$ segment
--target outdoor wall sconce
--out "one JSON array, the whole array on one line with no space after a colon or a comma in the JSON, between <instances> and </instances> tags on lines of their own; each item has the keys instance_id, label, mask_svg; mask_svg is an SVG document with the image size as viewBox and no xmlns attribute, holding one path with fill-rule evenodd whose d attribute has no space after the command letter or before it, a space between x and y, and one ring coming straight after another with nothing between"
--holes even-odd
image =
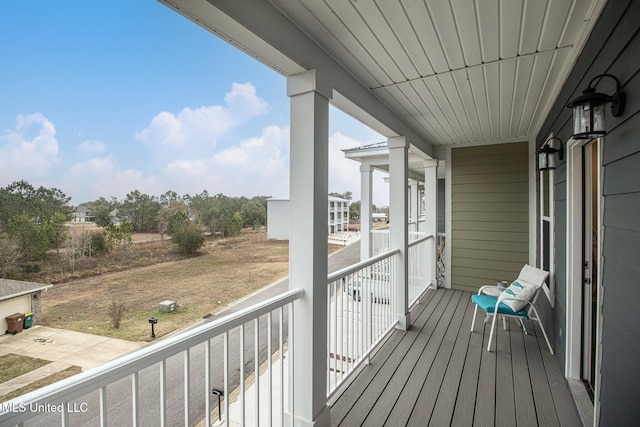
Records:
<instances>
[{"instance_id":1,"label":"outdoor wall sconce","mask_svg":"<svg viewBox=\"0 0 640 427\"><path fill-rule=\"evenodd\" d=\"M607 132L604 125L605 103L611 103L611 110L613 117L619 117L623 114L625 103L625 97L624 93L620 91L620 85L619 81L615 76L608 74L602 74L593 78L588 85L587 89L583 90L582 95L570 102L567 107L573 109L574 128L573 139L593 139L605 136ZM599 82L604 77L608 77L614 79L616 83L616 92L612 95L598 93L592 85Z\"/></svg>"},{"instance_id":2,"label":"outdoor wall sconce","mask_svg":"<svg viewBox=\"0 0 640 427\"><path fill-rule=\"evenodd\" d=\"M537 151L538 157L538 171L543 171L556 169L559 160L563 160L563 153L564 149L562 140L557 137L551 137L546 140L543 146ZM550 143L554 140L558 140L560 143L560 148L558 149L551 146Z\"/></svg>"}]
</instances>

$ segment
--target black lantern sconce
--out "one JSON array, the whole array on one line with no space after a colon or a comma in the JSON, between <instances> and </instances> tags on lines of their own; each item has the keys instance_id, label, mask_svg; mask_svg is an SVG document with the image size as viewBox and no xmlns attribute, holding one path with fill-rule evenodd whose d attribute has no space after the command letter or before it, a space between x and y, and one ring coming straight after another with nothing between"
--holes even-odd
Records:
<instances>
[{"instance_id":1,"label":"black lantern sconce","mask_svg":"<svg viewBox=\"0 0 640 427\"><path fill-rule=\"evenodd\" d=\"M564 152L564 145L561 139L556 137L551 137L545 141L544 145L537 151L538 159L538 170L543 171L556 169L559 160L563 160ZM558 140L560 143L560 148L558 149L551 146L550 143L554 140Z\"/></svg>"},{"instance_id":2,"label":"black lantern sconce","mask_svg":"<svg viewBox=\"0 0 640 427\"><path fill-rule=\"evenodd\" d=\"M593 78L586 89L582 93L582 95L570 102L567 107L573 109L574 128L573 139L593 139L605 136L607 132L604 125L605 103L611 103L611 112L614 117L619 117L624 113L625 97L624 93L620 91L620 82L615 76L608 74L602 74ZM597 84L603 77L608 77L614 79L616 83L616 92L612 95L598 93L592 85L597 81Z\"/></svg>"}]
</instances>

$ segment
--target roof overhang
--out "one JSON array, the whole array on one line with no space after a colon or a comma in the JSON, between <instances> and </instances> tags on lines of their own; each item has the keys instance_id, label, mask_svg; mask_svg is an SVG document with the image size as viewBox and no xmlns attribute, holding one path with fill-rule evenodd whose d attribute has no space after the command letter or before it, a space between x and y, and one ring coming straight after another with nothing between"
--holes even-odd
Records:
<instances>
[{"instance_id":1,"label":"roof overhang","mask_svg":"<svg viewBox=\"0 0 640 427\"><path fill-rule=\"evenodd\" d=\"M40 291L44 291L54 286L50 284L44 284L6 279L0 279L0 301L3 301L35 293Z\"/></svg>"}]
</instances>

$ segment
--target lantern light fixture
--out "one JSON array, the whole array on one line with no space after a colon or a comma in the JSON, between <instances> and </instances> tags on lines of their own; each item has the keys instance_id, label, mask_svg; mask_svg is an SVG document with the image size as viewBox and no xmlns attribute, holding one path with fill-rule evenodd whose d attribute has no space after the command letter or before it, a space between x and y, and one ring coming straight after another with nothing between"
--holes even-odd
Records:
<instances>
[{"instance_id":1,"label":"lantern light fixture","mask_svg":"<svg viewBox=\"0 0 640 427\"><path fill-rule=\"evenodd\" d=\"M558 164L558 160L563 160L564 154L564 146L563 142L560 138L556 137L549 137L545 142L541 148L537 151L538 159L538 170L540 171L555 170ZM560 148L555 148L550 145L554 140L558 140L560 143Z\"/></svg>"},{"instance_id":2,"label":"lantern light fixture","mask_svg":"<svg viewBox=\"0 0 640 427\"><path fill-rule=\"evenodd\" d=\"M605 136L607 132L604 125L605 103L611 103L611 112L614 117L619 117L624 113L625 99L625 95L620 89L620 83L617 77L610 74L602 74L593 78L586 89L582 91L582 95L576 98L566 106L573 109L574 130L573 135L573 139L593 139ZM613 95L609 95L597 92L594 86L604 77L608 77L614 80L616 84L616 90Z\"/></svg>"}]
</instances>

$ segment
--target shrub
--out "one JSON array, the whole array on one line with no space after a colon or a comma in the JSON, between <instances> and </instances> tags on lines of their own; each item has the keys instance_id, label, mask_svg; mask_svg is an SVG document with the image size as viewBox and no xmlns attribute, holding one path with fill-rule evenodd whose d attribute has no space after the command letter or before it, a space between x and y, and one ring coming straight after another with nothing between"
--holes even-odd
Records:
<instances>
[{"instance_id":1,"label":"shrub","mask_svg":"<svg viewBox=\"0 0 640 427\"><path fill-rule=\"evenodd\" d=\"M204 244L205 240L200 227L193 223L186 223L174 231L172 235L172 242L178 246L179 250L188 255L191 255L197 252Z\"/></svg>"},{"instance_id":2,"label":"shrub","mask_svg":"<svg viewBox=\"0 0 640 427\"><path fill-rule=\"evenodd\" d=\"M100 254L108 252L109 247L105 236L102 231L94 231L91 235L91 247L93 253Z\"/></svg>"},{"instance_id":3,"label":"shrub","mask_svg":"<svg viewBox=\"0 0 640 427\"><path fill-rule=\"evenodd\" d=\"M112 325L114 329L119 329L122 319L126 310L126 306L123 301L114 299L109 306L108 313Z\"/></svg>"}]
</instances>

